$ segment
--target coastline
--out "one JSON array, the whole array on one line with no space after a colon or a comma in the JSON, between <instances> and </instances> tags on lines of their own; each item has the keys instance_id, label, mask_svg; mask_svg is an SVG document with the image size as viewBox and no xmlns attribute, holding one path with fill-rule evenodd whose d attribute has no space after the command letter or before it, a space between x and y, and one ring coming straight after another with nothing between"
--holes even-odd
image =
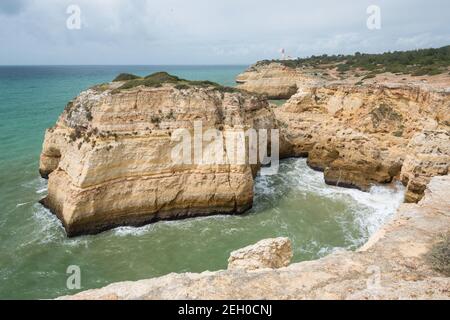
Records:
<instances>
[{"instance_id":1,"label":"coastline","mask_svg":"<svg viewBox=\"0 0 450 320\"><path fill-rule=\"evenodd\" d=\"M450 188L450 176L441 176L432 178L425 193L425 197L417 204L403 204L392 220L388 222L377 232L358 250L354 252L345 251L331 254L318 260L295 263L279 269L266 269L248 272L244 271L225 270L214 272L171 274L161 277L133 282L124 282L112 284L100 289L87 290L72 296L65 296L57 299L98 299L105 300L130 299L309 299L449 299L450 278L433 270L427 260L426 255L442 234L448 231L450 224L450 198L447 193Z\"/></svg>"},{"instance_id":2,"label":"coastline","mask_svg":"<svg viewBox=\"0 0 450 320\"><path fill-rule=\"evenodd\" d=\"M402 204L392 220L387 222L362 246L354 252L338 252L314 261L295 263L282 269L249 272L244 274L230 270L213 272L176 274L130 283L116 283L101 289L90 290L65 298L84 299L129 299L262 299L295 299L305 299L330 297L334 299L373 299L382 296L397 299L415 298L426 288L430 298L446 297L444 279L439 287L432 283L440 275L427 266L426 256L439 235L448 231L449 221L446 213L450 206L448 202L436 203L445 193L450 181L445 172L435 168L439 161L446 161L445 123L445 103L448 93L438 85L446 85L448 76L437 81L438 86L406 83L407 78L402 78L403 83L397 83L398 77L371 80L364 86L356 84L359 79L344 81L325 81L299 71L269 63L263 66L251 67L237 78L238 87L249 91L268 94L269 98L284 98L289 94L289 100L280 106L271 105L284 137L290 146L286 156L307 156L308 167L323 173L327 184L367 191L374 184L400 181L407 187L406 202L419 204ZM288 284L279 285L279 278L289 274L292 281L299 280L303 289L306 285L302 273L305 267L308 271L310 288L304 291L293 286L294 293L287 294L285 288ZM387 279L387 290L378 283L375 294L369 285L364 290L360 282L370 283L370 272L377 272L376 276L381 278L382 272ZM421 220L430 218L430 224L440 226L425 232L409 232L410 229L422 229ZM250 275L267 284L264 289L255 294L251 288L257 284L249 279ZM437 112L436 123L427 123L414 113L424 111L431 120ZM346 275L340 280L336 278L332 266L349 264L338 273ZM204 282L217 282L215 292L198 284ZM428 159L433 164L420 163L421 176L417 176L417 159ZM175 292L167 292L159 285L168 281ZM430 143L438 145L437 154L429 147L421 147ZM227 283L243 283L237 288L231 288ZM431 107L436 103L442 104L442 110ZM324 274L331 280L321 284ZM414 237L414 233L418 238L413 242L404 239ZM408 281L399 284L409 272ZM317 270L308 269L309 264L314 265ZM427 216L431 209L433 217ZM297 87L293 94L293 83ZM403 104L405 99L410 105Z\"/></svg>"}]
</instances>

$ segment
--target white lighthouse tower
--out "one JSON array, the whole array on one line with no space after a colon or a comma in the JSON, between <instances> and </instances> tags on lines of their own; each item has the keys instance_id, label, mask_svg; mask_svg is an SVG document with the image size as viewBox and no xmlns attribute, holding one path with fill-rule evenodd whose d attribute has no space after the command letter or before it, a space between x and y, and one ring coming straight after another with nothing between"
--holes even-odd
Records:
<instances>
[{"instance_id":1,"label":"white lighthouse tower","mask_svg":"<svg viewBox=\"0 0 450 320\"><path fill-rule=\"evenodd\" d=\"M285 50L286 49L282 48L280 50L281 56L281 60L285 60L286 59Z\"/></svg>"}]
</instances>

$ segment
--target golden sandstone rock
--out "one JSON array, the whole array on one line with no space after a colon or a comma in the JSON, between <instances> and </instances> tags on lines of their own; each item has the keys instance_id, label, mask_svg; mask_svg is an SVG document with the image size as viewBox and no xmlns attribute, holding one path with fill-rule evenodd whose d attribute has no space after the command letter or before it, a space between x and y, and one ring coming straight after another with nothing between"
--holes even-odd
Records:
<instances>
[{"instance_id":1,"label":"golden sandstone rock","mask_svg":"<svg viewBox=\"0 0 450 320\"><path fill-rule=\"evenodd\" d=\"M228 270L245 270L249 271L267 268L275 269L287 266L290 262L293 255L292 251L291 242L288 238L280 237L279 238L269 239L265 239L258 242L257 243L235 251L231 252L228 262Z\"/></svg>"},{"instance_id":2,"label":"golden sandstone rock","mask_svg":"<svg viewBox=\"0 0 450 320\"><path fill-rule=\"evenodd\" d=\"M54 127L47 130L40 161L40 172L43 177L48 177L48 196L41 202L60 218L69 236L99 232L120 225L139 225L153 221L219 213L230 214L242 213L253 205L253 175L256 171L257 165L233 163L225 164L173 163L171 153L177 143L171 136L174 131L181 128L192 130L195 121L201 120L203 130L213 128L225 133L243 129L271 129L275 127L273 113L266 100L256 95L235 91L225 91L213 86L197 86L179 87L170 83L155 87L140 86L124 90L116 90L122 84L113 82L100 90L96 88L87 90L70 102ZM211 146L204 141L201 152L207 150Z\"/></svg>"},{"instance_id":3,"label":"golden sandstone rock","mask_svg":"<svg viewBox=\"0 0 450 320\"><path fill-rule=\"evenodd\" d=\"M448 174L450 162L449 136L450 96L445 86L397 83L395 78L385 82L360 85L346 81L330 81L277 63L252 67L237 78L245 89L274 96L293 95L281 108L270 105L264 97L238 90L225 90L215 85L182 85L171 83L151 87L137 86L119 90L123 82L114 82L85 91L69 103L55 126L47 131L41 156L40 168L41 176L49 178L49 195L41 202L56 213L63 223L69 236L98 232L118 225L138 225L159 220L222 213L241 213L251 207L253 196L253 176L260 165L238 164L174 164L171 157L175 144L172 133L181 128L192 130L196 121L202 121L202 131L213 127L225 133L243 129L280 129L280 157L307 156L309 166L324 173L325 181L330 184L367 190L375 183L388 183L395 179L400 179L407 188L406 202L418 202L431 176ZM213 148L209 143L201 145L202 153ZM285 91L295 81L296 93ZM157 77L172 79L170 75L158 72ZM261 80L264 87L252 86Z\"/></svg>"},{"instance_id":4,"label":"golden sandstone rock","mask_svg":"<svg viewBox=\"0 0 450 320\"><path fill-rule=\"evenodd\" d=\"M41 160L41 174L49 176L49 196L44 202L64 219L69 219L66 228L85 232L92 225L129 223L131 217L175 218L192 212L205 214L214 213L216 206L230 211L239 208L243 211L252 203L252 175L258 166L229 167L223 180L218 179L217 167L168 168L164 151L169 143L161 128L151 127L155 132L147 136L140 131L148 124L146 112L150 106L164 114L179 105L184 117L177 114L176 121L160 122L172 128L183 126L180 121L187 118L190 126L194 118L215 119L217 114L225 114L221 123L229 131L230 123L280 129L280 156L306 156L312 168L323 171L326 183L366 190L374 183L387 183L398 178L407 188L405 202L399 209L394 218L373 235L365 245L355 252L339 251L318 260L287 265L290 258L288 240L283 240L284 246L272 246L274 240L270 239L231 253L229 270L212 272L173 274L151 279L113 284L101 289L89 290L63 299L102 299L106 297L121 299L416 299L436 299L449 298L450 279L434 269L427 256L442 235L448 233L450 226L450 171L450 100L448 75L433 76L425 83L407 76L379 75L361 85L351 81L328 80L275 64L252 67L237 79L241 88L275 98L290 98L282 107L268 107L266 100L243 93L224 94L204 89L192 89L187 93L191 98L179 99L180 92L171 87L130 91L119 95L83 93L93 99L77 98L85 101L80 105L94 105L91 122L99 131L116 133L117 137L94 138L97 144L117 151L113 154L92 155L88 142L82 142L78 151L75 143L67 142L67 135L78 135L75 124L84 123L82 107L77 109L75 121L65 112L54 129L47 133ZM145 181L155 176L150 194L155 199L162 199L148 205L149 189ZM165 159L152 167L145 166L149 159ZM139 133L126 138L121 134L135 129ZM137 106L139 117L145 120L136 121L132 106ZM176 173L189 179L169 180ZM138 159L130 154L142 149ZM133 144L135 140L145 138L140 144ZM195 192L186 191L195 186Z\"/></svg>"},{"instance_id":5,"label":"golden sandstone rock","mask_svg":"<svg viewBox=\"0 0 450 320\"><path fill-rule=\"evenodd\" d=\"M297 92L298 88L318 82L318 79L303 74L295 69L288 68L278 63L273 63L268 65L253 65L245 72L239 75L235 81L239 84L238 88L257 93L266 95L270 99L288 99Z\"/></svg>"},{"instance_id":6,"label":"golden sandstone rock","mask_svg":"<svg viewBox=\"0 0 450 320\"><path fill-rule=\"evenodd\" d=\"M332 84L322 87L304 87L281 107L275 109L275 114L283 134L293 146L295 156L307 156L309 166L317 170L323 170L326 183L347 187L355 187L366 191L373 183L387 183L401 176L401 180L407 187L407 202L417 202L422 197L426 184L432 176L447 174L450 163L450 141L449 128L441 114L450 112L450 96L447 92L423 88L382 84L378 85L354 86L339 84Z\"/></svg>"}]
</instances>

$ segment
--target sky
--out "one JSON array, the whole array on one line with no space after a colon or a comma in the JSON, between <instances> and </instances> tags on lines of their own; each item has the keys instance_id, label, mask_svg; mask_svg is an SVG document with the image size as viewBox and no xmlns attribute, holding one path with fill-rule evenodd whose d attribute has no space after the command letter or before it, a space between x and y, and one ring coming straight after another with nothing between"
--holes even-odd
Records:
<instances>
[{"instance_id":1,"label":"sky","mask_svg":"<svg viewBox=\"0 0 450 320\"><path fill-rule=\"evenodd\" d=\"M0 65L36 65L117 64L130 65L187 64L191 65L218 64L248 64L264 59L280 58L280 49L284 48L287 54L293 57L302 57L321 54L349 54L357 51L371 53L443 46L450 44L450 0L339 0L313 0L309 1L289 0L82 0L0 0ZM366 9L373 4L380 8L380 29L369 29L366 22L370 15ZM73 18L72 12L67 12L69 5L76 5L80 10L80 29L67 28L67 20Z\"/></svg>"}]
</instances>

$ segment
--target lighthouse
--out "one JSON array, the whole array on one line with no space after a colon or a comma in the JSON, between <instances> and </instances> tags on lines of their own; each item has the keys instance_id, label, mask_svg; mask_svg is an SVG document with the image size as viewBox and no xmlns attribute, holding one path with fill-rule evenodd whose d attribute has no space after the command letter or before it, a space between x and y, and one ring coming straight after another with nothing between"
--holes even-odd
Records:
<instances>
[{"instance_id":1,"label":"lighthouse","mask_svg":"<svg viewBox=\"0 0 450 320\"><path fill-rule=\"evenodd\" d=\"M285 53L285 49L283 48L280 49L281 56L281 60L285 60L286 58Z\"/></svg>"}]
</instances>

